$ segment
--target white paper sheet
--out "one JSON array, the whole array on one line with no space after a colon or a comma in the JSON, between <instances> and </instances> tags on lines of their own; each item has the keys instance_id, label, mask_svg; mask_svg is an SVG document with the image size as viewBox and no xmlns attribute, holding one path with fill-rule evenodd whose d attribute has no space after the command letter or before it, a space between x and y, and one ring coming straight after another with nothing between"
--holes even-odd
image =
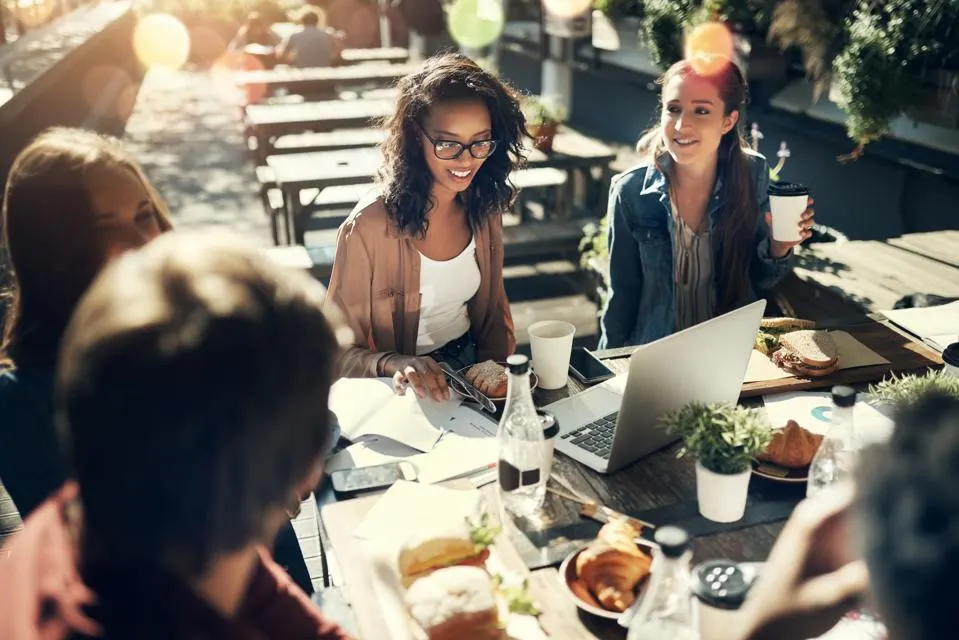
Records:
<instances>
[{"instance_id":1,"label":"white paper sheet","mask_svg":"<svg viewBox=\"0 0 959 640\"><path fill-rule=\"evenodd\" d=\"M828 431L832 408L831 395L826 392L797 392L764 396L763 401L772 428L784 427L788 420L794 420L801 426L814 433L824 434ZM854 407L853 412L854 425L863 445L887 440L892 433L893 421L876 408L864 401L859 400Z\"/></svg>"},{"instance_id":2,"label":"white paper sheet","mask_svg":"<svg viewBox=\"0 0 959 640\"><path fill-rule=\"evenodd\" d=\"M476 518L484 511L484 502L478 490L456 490L440 486L399 481L384 493L368 512L353 534L357 537L378 542L380 547L392 548L397 552L402 544L414 535L426 531L439 531L460 525L467 518Z\"/></svg>"},{"instance_id":3,"label":"white paper sheet","mask_svg":"<svg viewBox=\"0 0 959 640\"><path fill-rule=\"evenodd\" d=\"M326 465L327 471L376 465L405 460L417 467L419 483L434 483L486 470L495 465L498 449L496 439L497 423L487 416L455 400L439 404L427 399L420 400L406 396L394 400L392 389L382 382L374 380L358 380L367 384L334 387L335 393L331 393L330 407L339 417L344 436L355 443L330 458ZM380 407L356 409L364 404L359 397L364 394L370 398L369 404L379 401ZM381 393L382 388L390 389L389 396L384 398Z\"/></svg>"},{"instance_id":4,"label":"white paper sheet","mask_svg":"<svg viewBox=\"0 0 959 640\"><path fill-rule=\"evenodd\" d=\"M331 387L329 407L337 416L344 437L354 442L362 436L382 435L423 452L431 450L463 401L455 396L440 404L429 398L419 398L413 392L400 396L393 393L391 380L387 379L340 379Z\"/></svg>"},{"instance_id":5,"label":"white paper sheet","mask_svg":"<svg viewBox=\"0 0 959 640\"><path fill-rule=\"evenodd\" d=\"M957 340L950 340L951 337L959 338L956 332L959 328L959 301L943 305L908 309L887 310L881 312L891 321L908 331L921 338L928 343L933 342L943 348ZM946 344L941 344L944 340L949 340Z\"/></svg>"}]
</instances>

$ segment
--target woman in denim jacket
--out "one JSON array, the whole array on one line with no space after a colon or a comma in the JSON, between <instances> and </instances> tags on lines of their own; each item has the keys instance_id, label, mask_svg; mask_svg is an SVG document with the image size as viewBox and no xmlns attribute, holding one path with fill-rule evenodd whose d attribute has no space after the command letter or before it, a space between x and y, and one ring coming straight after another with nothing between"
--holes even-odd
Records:
<instances>
[{"instance_id":1,"label":"woman in denim jacket","mask_svg":"<svg viewBox=\"0 0 959 640\"><path fill-rule=\"evenodd\" d=\"M611 187L608 214L609 221L610 293L603 316L600 349L648 343L753 301L758 293L771 289L787 274L793 263L793 247L800 243L772 241L769 230L768 171L765 159L751 150L742 138L740 116L746 99L746 84L738 66L728 61L710 73L694 59L676 62L660 79L662 108L660 123L641 137L636 149L649 159L615 178ZM814 213L810 207L799 222L803 239L809 237Z\"/></svg>"}]
</instances>

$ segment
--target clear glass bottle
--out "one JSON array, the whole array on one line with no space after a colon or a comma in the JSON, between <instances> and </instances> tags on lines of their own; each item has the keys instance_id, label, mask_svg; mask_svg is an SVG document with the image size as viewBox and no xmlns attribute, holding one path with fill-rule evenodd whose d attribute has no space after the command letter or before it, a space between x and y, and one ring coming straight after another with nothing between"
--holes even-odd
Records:
<instances>
[{"instance_id":1,"label":"clear glass bottle","mask_svg":"<svg viewBox=\"0 0 959 640\"><path fill-rule=\"evenodd\" d=\"M696 640L700 638L698 621L691 592L691 569L690 564L692 553L689 547L689 536L684 530L671 526L657 528L655 539L659 546L655 549L650 582L643 596L636 613L630 623L627 640Z\"/></svg>"},{"instance_id":2,"label":"clear glass bottle","mask_svg":"<svg viewBox=\"0 0 959 640\"><path fill-rule=\"evenodd\" d=\"M537 414L533 401L530 383L529 360L524 354L514 354L507 359L508 377L508 393L503 413L498 428L499 457L498 464L498 476L501 501L506 510L516 516L525 517L536 515L542 507L545 496L547 478L543 476L542 470L545 452L545 444L542 420Z\"/></svg>"},{"instance_id":3,"label":"clear glass bottle","mask_svg":"<svg viewBox=\"0 0 959 640\"><path fill-rule=\"evenodd\" d=\"M854 472L859 446L854 424L853 415L857 394L853 388L846 386L835 386L832 390L832 411L829 429L812 460L809 471L807 486L807 497L815 495L827 487L836 483L851 479Z\"/></svg>"}]
</instances>

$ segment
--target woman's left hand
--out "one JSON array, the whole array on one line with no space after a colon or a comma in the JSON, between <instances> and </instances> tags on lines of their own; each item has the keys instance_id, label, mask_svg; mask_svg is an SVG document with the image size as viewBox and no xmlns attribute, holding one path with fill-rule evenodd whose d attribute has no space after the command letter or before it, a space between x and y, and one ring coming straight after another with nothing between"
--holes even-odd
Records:
<instances>
[{"instance_id":1,"label":"woman's left hand","mask_svg":"<svg viewBox=\"0 0 959 640\"><path fill-rule=\"evenodd\" d=\"M791 250L812 235L811 229L814 223L815 212L812 206L814 204L814 200L811 196L808 200L807 208L799 220L800 240L796 241L780 241L774 240L770 234L770 249L771 257L777 259L785 257ZM765 212L765 220L771 231L772 227L772 214L769 212Z\"/></svg>"}]
</instances>

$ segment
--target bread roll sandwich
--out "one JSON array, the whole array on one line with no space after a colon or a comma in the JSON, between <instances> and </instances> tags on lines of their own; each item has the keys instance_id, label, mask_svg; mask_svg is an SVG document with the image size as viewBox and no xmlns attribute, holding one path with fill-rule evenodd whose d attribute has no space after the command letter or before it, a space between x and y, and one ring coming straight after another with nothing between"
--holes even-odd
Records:
<instances>
[{"instance_id":1,"label":"bread roll sandwich","mask_svg":"<svg viewBox=\"0 0 959 640\"><path fill-rule=\"evenodd\" d=\"M797 376L810 378L827 376L839 369L838 356L838 348L830 335L826 331L802 330L785 334L779 337L780 348L772 354L772 359L775 364L784 370Z\"/></svg>"},{"instance_id":2,"label":"bread roll sandwich","mask_svg":"<svg viewBox=\"0 0 959 640\"><path fill-rule=\"evenodd\" d=\"M494 584L488 573L476 567L457 566L440 569L414 583L406 592L405 602L412 618L423 630L430 640L499 640L505 636L500 624L499 613Z\"/></svg>"},{"instance_id":3,"label":"bread roll sandwich","mask_svg":"<svg viewBox=\"0 0 959 640\"><path fill-rule=\"evenodd\" d=\"M420 579L439 569L457 565L466 565L483 567L489 555L489 549L499 531L498 527L490 525L488 515L484 514L477 524L466 519L460 524L445 531L433 534L416 536L404 544L399 553L398 566L403 587L408 587Z\"/></svg>"},{"instance_id":4,"label":"bread roll sandwich","mask_svg":"<svg viewBox=\"0 0 959 640\"><path fill-rule=\"evenodd\" d=\"M823 439L822 435L812 433L801 426L796 422L790 419L785 427L776 431L772 440L765 450L755 457L760 461L767 462L788 469L797 469L809 466Z\"/></svg>"},{"instance_id":5,"label":"bread roll sandwich","mask_svg":"<svg viewBox=\"0 0 959 640\"><path fill-rule=\"evenodd\" d=\"M467 371L464 378L489 398L504 398L507 393L508 381L505 366L492 360L488 360L472 366Z\"/></svg>"}]
</instances>

